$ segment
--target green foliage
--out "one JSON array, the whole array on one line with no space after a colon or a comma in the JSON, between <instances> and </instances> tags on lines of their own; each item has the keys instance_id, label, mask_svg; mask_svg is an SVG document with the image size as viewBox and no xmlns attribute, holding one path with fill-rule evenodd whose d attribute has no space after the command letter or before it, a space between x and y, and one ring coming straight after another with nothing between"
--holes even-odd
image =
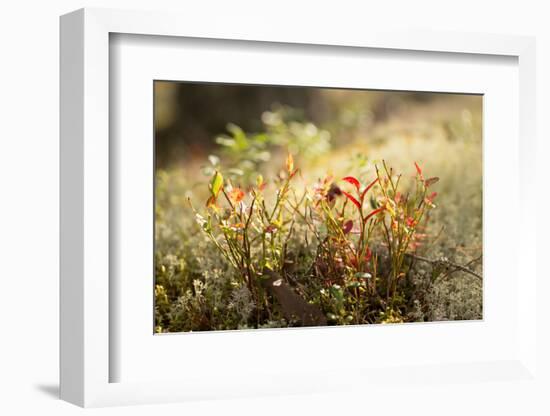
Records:
<instances>
[{"instance_id":1,"label":"green foliage","mask_svg":"<svg viewBox=\"0 0 550 416\"><path fill-rule=\"evenodd\" d=\"M227 127L228 134L217 137L216 141L220 146L220 150L224 160L229 168L225 171L230 179L247 183L255 179L257 173L265 163L271 161L274 152L283 149L306 160L312 160L330 151L330 132L320 129L312 123L292 120L292 110L283 107L273 111L267 111L262 116L264 131L259 133L246 133L237 125L229 123ZM210 176L216 170L221 169L220 158L215 155L210 155L208 164L202 169L205 175Z\"/></svg>"}]
</instances>

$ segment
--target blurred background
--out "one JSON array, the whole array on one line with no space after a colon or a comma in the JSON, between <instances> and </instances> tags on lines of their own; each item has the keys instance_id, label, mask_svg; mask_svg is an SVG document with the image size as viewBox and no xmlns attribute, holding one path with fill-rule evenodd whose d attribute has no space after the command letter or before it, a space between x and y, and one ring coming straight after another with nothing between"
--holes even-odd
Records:
<instances>
[{"instance_id":1,"label":"blurred background","mask_svg":"<svg viewBox=\"0 0 550 416\"><path fill-rule=\"evenodd\" d=\"M216 147L216 137L228 133L227 127L229 123L239 126L245 132L264 132L269 111L277 113L287 122L309 122L328 131L331 135L331 146L337 148L359 139L376 140L399 128L401 133L422 134L426 136L442 135L453 136L457 127L456 121L472 122L474 117L481 117L481 96L437 93L386 91L367 91L363 90L222 84L190 83L166 81L155 81L155 106L156 158L157 166L162 168L204 157ZM388 127L389 131L381 131L380 126Z\"/></svg>"}]
</instances>

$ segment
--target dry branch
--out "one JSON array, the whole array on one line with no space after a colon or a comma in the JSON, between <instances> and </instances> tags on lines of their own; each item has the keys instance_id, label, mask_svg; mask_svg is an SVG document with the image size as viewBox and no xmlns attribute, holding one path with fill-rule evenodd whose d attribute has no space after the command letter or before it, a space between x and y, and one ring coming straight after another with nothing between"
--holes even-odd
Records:
<instances>
[{"instance_id":1,"label":"dry branch","mask_svg":"<svg viewBox=\"0 0 550 416\"><path fill-rule=\"evenodd\" d=\"M443 266L447 268L453 268L457 271L462 271L476 277L481 280L483 280L482 275L465 266L455 263L451 261L446 258L435 259L431 259L414 254L410 253L406 253L407 256L416 260L424 262L431 264L435 266ZM471 264L471 262L467 264Z\"/></svg>"}]
</instances>

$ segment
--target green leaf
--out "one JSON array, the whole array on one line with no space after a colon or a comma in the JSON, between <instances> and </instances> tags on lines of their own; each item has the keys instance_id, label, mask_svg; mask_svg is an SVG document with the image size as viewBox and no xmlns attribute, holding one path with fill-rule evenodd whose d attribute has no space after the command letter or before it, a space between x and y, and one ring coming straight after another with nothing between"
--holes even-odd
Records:
<instances>
[{"instance_id":1,"label":"green leaf","mask_svg":"<svg viewBox=\"0 0 550 416\"><path fill-rule=\"evenodd\" d=\"M255 156L255 160L262 162L266 162L270 160L271 156L270 152L266 151L264 151L257 153Z\"/></svg>"},{"instance_id":2,"label":"green leaf","mask_svg":"<svg viewBox=\"0 0 550 416\"><path fill-rule=\"evenodd\" d=\"M212 180L210 184L210 189L212 194L216 199L218 195L223 186L223 177L221 173L217 171L216 171L213 176Z\"/></svg>"},{"instance_id":3,"label":"green leaf","mask_svg":"<svg viewBox=\"0 0 550 416\"><path fill-rule=\"evenodd\" d=\"M355 273L354 277L360 279L368 279L372 278L372 275L370 273L362 272L357 272L359 273Z\"/></svg>"},{"instance_id":4,"label":"green leaf","mask_svg":"<svg viewBox=\"0 0 550 416\"><path fill-rule=\"evenodd\" d=\"M236 141L233 139L221 136L216 138L216 143L223 146L228 147L233 147L236 145Z\"/></svg>"},{"instance_id":5,"label":"green leaf","mask_svg":"<svg viewBox=\"0 0 550 416\"><path fill-rule=\"evenodd\" d=\"M232 123L228 123L226 126L227 131L231 133L234 137L240 135L244 134L243 130L238 126L237 125Z\"/></svg>"},{"instance_id":6,"label":"green leaf","mask_svg":"<svg viewBox=\"0 0 550 416\"><path fill-rule=\"evenodd\" d=\"M338 301L342 301L344 296L342 290L341 286L337 285L338 284L333 284L330 289L331 293Z\"/></svg>"},{"instance_id":7,"label":"green leaf","mask_svg":"<svg viewBox=\"0 0 550 416\"><path fill-rule=\"evenodd\" d=\"M268 138L267 134L263 133L258 133L260 134L255 134L253 137L253 141L258 143L262 143L262 144L268 141Z\"/></svg>"},{"instance_id":8,"label":"green leaf","mask_svg":"<svg viewBox=\"0 0 550 416\"><path fill-rule=\"evenodd\" d=\"M231 174L231 175L238 176L242 176L244 175L244 171L242 169L234 168L230 168L227 172Z\"/></svg>"},{"instance_id":9,"label":"green leaf","mask_svg":"<svg viewBox=\"0 0 550 416\"><path fill-rule=\"evenodd\" d=\"M243 130L238 126L232 123L229 123L226 128L232 135L235 141L236 145L239 150L246 150L249 146L249 142Z\"/></svg>"},{"instance_id":10,"label":"green leaf","mask_svg":"<svg viewBox=\"0 0 550 416\"><path fill-rule=\"evenodd\" d=\"M210 155L209 154L208 159L211 164L211 165L215 167L219 165L220 161L219 157L218 157L215 155Z\"/></svg>"},{"instance_id":11,"label":"green leaf","mask_svg":"<svg viewBox=\"0 0 550 416\"><path fill-rule=\"evenodd\" d=\"M378 208L378 204L374 196L371 193L369 201L371 208L374 209Z\"/></svg>"}]
</instances>

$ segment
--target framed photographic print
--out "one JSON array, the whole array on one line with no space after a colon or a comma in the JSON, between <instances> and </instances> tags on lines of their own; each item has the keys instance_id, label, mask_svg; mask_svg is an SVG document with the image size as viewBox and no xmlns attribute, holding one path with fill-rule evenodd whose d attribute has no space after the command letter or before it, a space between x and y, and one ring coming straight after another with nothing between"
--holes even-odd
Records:
<instances>
[{"instance_id":1,"label":"framed photographic print","mask_svg":"<svg viewBox=\"0 0 550 416\"><path fill-rule=\"evenodd\" d=\"M243 35L232 32L230 26L204 27L190 18L165 14L86 9L61 17L61 397L84 407L279 394L314 393L368 388L372 392L400 379L402 384L531 380L535 370L536 326L527 316L534 316L533 216L527 214L531 196L528 169L533 164L534 42L531 38L474 34L441 34L364 31L325 38L320 30L303 35L298 28L280 33L269 26ZM516 227L502 227L513 216L524 225Z\"/></svg>"}]
</instances>

